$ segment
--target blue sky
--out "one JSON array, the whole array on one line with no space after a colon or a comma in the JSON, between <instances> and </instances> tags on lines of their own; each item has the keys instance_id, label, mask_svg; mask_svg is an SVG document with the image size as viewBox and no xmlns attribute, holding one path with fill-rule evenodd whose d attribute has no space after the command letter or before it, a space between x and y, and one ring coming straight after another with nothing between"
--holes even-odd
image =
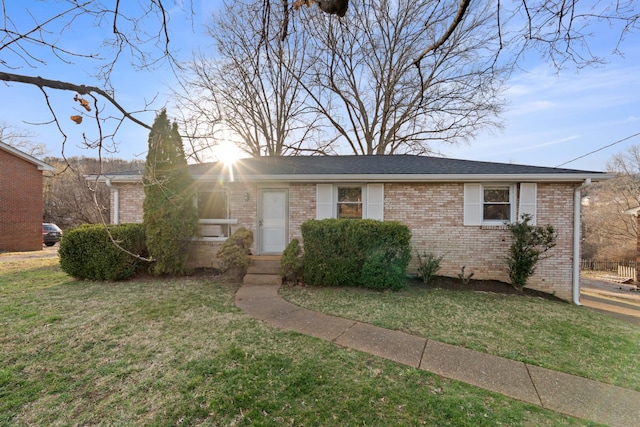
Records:
<instances>
[{"instance_id":1,"label":"blue sky","mask_svg":"<svg viewBox=\"0 0 640 427\"><path fill-rule=\"evenodd\" d=\"M509 102L502 117L504 129L500 131L484 132L468 145L462 145L443 150L451 157L555 167L640 132L640 45L627 50L626 58L615 57L605 66L583 69L578 72L568 71L558 74L545 64L537 64L525 72L520 72L511 78L507 86L506 96ZM568 163L563 167L593 170L604 170L607 161L614 155L635 144L640 144L640 136L636 136L575 161Z\"/></svg>"},{"instance_id":2,"label":"blue sky","mask_svg":"<svg viewBox=\"0 0 640 427\"><path fill-rule=\"evenodd\" d=\"M564 71L559 74L544 63L528 60L525 71L517 71L507 83L505 94L508 103L502 116L504 130L484 131L467 144L433 146L434 150L453 158L546 166L555 167L596 150L600 151L563 165L568 168L604 171L607 160L634 144L640 144L640 135L606 148L601 148L640 132L640 44L632 42L638 37L629 37L622 47L625 57L609 55L616 41L614 32L604 26L597 34L594 47L610 61L605 66ZM62 137L53 125L33 125L28 123L48 122L51 118L39 89L17 84L9 85L0 84L0 121L23 128L34 134L33 141L46 144L49 155L58 156L62 153ZM152 107L170 106L170 87L176 83L169 69L161 68L151 72L135 71L126 66L117 69L113 79L118 98L125 107L134 110L142 108L146 102L155 99ZM209 13L219 2L197 2L194 9L196 17L193 27L187 19L187 13L176 9L171 11L172 41L182 59L189 59L192 49L203 41L203 26ZM74 125L68 118L79 107L72 101L73 93L50 91L52 104L61 117L68 139L64 147L66 157L80 155L96 157L97 151L80 147L84 131L91 137L91 127ZM83 61L77 60L74 64L60 65L53 61L32 68L28 66L13 72L92 85L96 83ZM125 124L119 131L113 153L103 154L112 157L145 159L148 131L133 124ZM69 47L95 44L101 37L88 27L86 31L79 32ZM35 11L46 13L52 2L21 1L20 8L27 4ZM153 122L153 113L147 113L139 116L148 123ZM8 15L24 19L11 10L10 4Z\"/></svg>"}]
</instances>

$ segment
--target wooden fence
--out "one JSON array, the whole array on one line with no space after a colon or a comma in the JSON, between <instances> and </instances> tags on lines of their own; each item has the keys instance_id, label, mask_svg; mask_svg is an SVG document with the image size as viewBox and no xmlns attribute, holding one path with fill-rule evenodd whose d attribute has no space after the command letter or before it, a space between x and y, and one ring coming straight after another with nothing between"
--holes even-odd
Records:
<instances>
[{"instance_id":1,"label":"wooden fence","mask_svg":"<svg viewBox=\"0 0 640 427\"><path fill-rule=\"evenodd\" d=\"M611 272L618 275L619 277L636 279L636 261L607 261L587 260L583 259L581 262L581 270L588 271L596 271Z\"/></svg>"}]
</instances>

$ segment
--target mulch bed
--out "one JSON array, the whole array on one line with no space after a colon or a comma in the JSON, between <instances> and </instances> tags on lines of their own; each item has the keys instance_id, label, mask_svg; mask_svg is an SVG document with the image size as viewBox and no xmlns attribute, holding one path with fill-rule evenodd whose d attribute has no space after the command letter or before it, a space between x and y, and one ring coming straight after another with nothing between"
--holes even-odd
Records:
<instances>
[{"instance_id":1,"label":"mulch bed","mask_svg":"<svg viewBox=\"0 0 640 427\"><path fill-rule=\"evenodd\" d=\"M533 289L525 288L521 291L513 287L511 284L495 280L470 280L468 284L464 284L460 279L451 277L437 276L432 284L425 284L419 279L413 279L408 282L409 287L417 287L433 289L438 288L454 291L483 292L489 292L498 294L519 296L536 297L556 301L567 302L553 295Z\"/></svg>"},{"instance_id":2,"label":"mulch bed","mask_svg":"<svg viewBox=\"0 0 640 427\"><path fill-rule=\"evenodd\" d=\"M554 301L567 302L551 294L536 290L527 288L520 291L513 287L511 284L495 280L470 280L468 284L464 284L460 279L451 277L437 276L432 284L425 284L418 278L407 280L407 286L412 287L430 289L435 289L439 288L454 291L479 292L487 292L505 295L536 297ZM211 268L199 268L194 270L191 276L215 276L223 280L233 280L221 274L221 271Z\"/></svg>"}]
</instances>

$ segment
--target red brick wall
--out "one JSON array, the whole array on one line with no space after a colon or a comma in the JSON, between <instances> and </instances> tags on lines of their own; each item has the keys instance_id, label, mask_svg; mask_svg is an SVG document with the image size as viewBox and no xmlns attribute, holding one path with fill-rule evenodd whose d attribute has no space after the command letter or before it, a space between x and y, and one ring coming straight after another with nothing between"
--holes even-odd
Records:
<instances>
[{"instance_id":1,"label":"red brick wall","mask_svg":"<svg viewBox=\"0 0 640 427\"><path fill-rule=\"evenodd\" d=\"M30 251L42 249L43 188L43 173L32 163L15 156L3 150L0 150L0 231L0 251Z\"/></svg>"}]
</instances>

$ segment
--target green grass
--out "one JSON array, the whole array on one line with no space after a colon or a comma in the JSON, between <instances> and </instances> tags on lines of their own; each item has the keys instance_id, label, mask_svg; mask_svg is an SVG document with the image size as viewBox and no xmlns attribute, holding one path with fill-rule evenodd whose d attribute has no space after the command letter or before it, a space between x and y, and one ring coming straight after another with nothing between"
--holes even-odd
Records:
<instances>
[{"instance_id":1,"label":"green grass","mask_svg":"<svg viewBox=\"0 0 640 427\"><path fill-rule=\"evenodd\" d=\"M640 329L636 326L583 307L531 297L453 291L412 287L396 293L379 293L354 289L310 288L284 288L280 291L286 299L299 305L332 314L377 325L503 357L640 391Z\"/></svg>"},{"instance_id":2,"label":"green grass","mask_svg":"<svg viewBox=\"0 0 640 427\"><path fill-rule=\"evenodd\" d=\"M204 277L134 280L120 283L76 281L62 273L54 260L36 260L25 262L0 262L0 426L54 425L144 425L297 426L358 425L527 426L586 425L590 424L461 383L302 335L279 330L244 314L234 306L235 285Z\"/></svg>"}]
</instances>

